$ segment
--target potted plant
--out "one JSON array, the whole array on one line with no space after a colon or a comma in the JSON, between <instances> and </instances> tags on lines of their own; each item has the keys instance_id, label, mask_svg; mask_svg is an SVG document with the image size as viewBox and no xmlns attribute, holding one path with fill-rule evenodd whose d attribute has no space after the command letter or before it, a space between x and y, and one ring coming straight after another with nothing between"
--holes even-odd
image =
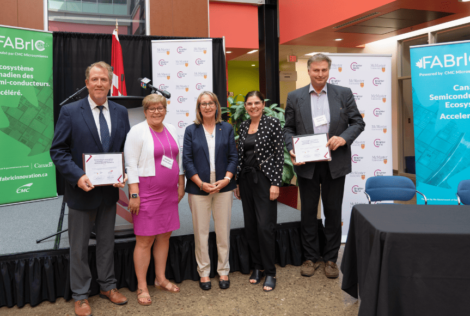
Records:
<instances>
[{"instance_id":1,"label":"potted plant","mask_svg":"<svg viewBox=\"0 0 470 316\"><path fill-rule=\"evenodd\" d=\"M293 165L290 158L290 154L284 145L284 161L282 177L282 188L281 186L278 201L294 208L297 208L298 187L290 184L295 174ZM239 135L239 129L242 122L251 118L250 117L245 108L244 101L237 101L238 97L244 98L243 94L228 98L229 107L222 108L222 114L228 114L228 121L234 126L235 140L238 143ZM285 122L284 110L276 104L269 105L271 106L265 105L264 114L279 119L282 128L284 128ZM269 99L265 99L265 103L268 104Z\"/></svg>"}]
</instances>

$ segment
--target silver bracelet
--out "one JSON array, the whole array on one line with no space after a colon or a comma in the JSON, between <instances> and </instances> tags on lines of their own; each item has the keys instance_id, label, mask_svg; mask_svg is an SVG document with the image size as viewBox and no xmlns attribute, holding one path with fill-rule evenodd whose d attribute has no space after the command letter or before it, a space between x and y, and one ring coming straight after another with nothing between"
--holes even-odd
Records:
<instances>
[{"instance_id":1,"label":"silver bracelet","mask_svg":"<svg viewBox=\"0 0 470 316\"><path fill-rule=\"evenodd\" d=\"M229 179L227 180L231 181L231 178L229 177L224 177L224 179Z\"/></svg>"}]
</instances>

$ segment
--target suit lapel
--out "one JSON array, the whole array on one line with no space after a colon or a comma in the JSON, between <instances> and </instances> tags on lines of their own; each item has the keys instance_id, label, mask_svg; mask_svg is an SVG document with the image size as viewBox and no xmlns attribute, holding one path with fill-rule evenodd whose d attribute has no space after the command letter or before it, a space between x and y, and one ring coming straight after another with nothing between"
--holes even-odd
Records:
<instances>
[{"instance_id":1,"label":"suit lapel","mask_svg":"<svg viewBox=\"0 0 470 316\"><path fill-rule=\"evenodd\" d=\"M118 117L116 108L115 104L111 103L112 102L108 101L108 107L110 112L111 122L111 130L110 147L109 149L111 150L114 139L116 134L118 123Z\"/></svg>"},{"instance_id":2,"label":"suit lapel","mask_svg":"<svg viewBox=\"0 0 470 316\"><path fill-rule=\"evenodd\" d=\"M311 100L309 92L309 85L305 87L304 87L302 91L299 104L300 104L300 111L302 116L302 120L307 134L313 134L314 132L312 117L311 102Z\"/></svg>"},{"instance_id":3,"label":"suit lapel","mask_svg":"<svg viewBox=\"0 0 470 316\"><path fill-rule=\"evenodd\" d=\"M89 102L88 103L88 98L85 98L81 104L82 112L83 117L85 122L89 129L91 134L97 145L101 153L102 151L103 153L103 148L101 143L97 129L96 123L95 123L94 119Z\"/></svg>"},{"instance_id":4,"label":"suit lapel","mask_svg":"<svg viewBox=\"0 0 470 316\"><path fill-rule=\"evenodd\" d=\"M329 134L331 138L332 133L336 130L339 120L340 113L341 107L341 103L336 92L336 90L333 85L327 83L327 92L330 114L330 119Z\"/></svg>"},{"instance_id":5,"label":"suit lapel","mask_svg":"<svg viewBox=\"0 0 470 316\"><path fill-rule=\"evenodd\" d=\"M204 129L202 124L201 124L196 127L197 138L201 140L202 147L205 154L206 158L210 165L210 158L209 154L208 145L205 134Z\"/></svg>"},{"instance_id":6,"label":"suit lapel","mask_svg":"<svg viewBox=\"0 0 470 316\"><path fill-rule=\"evenodd\" d=\"M222 142L224 138L224 135L222 127L222 123L217 123L215 126L214 135L215 133L215 161L217 161L218 153L219 150L218 149L222 146Z\"/></svg>"}]
</instances>

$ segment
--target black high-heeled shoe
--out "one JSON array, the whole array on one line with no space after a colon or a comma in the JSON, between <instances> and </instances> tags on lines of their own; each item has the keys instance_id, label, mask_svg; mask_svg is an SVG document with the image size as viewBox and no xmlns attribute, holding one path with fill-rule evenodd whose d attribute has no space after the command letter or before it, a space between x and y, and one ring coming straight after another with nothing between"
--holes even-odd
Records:
<instances>
[{"instance_id":1,"label":"black high-heeled shoe","mask_svg":"<svg viewBox=\"0 0 470 316\"><path fill-rule=\"evenodd\" d=\"M256 282L254 283L249 282L251 283L249 284L258 284L262 281L261 280L265 275L264 271L261 271L257 269L254 269L252 275L250 276L250 280L256 280Z\"/></svg>"},{"instance_id":2,"label":"black high-heeled shoe","mask_svg":"<svg viewBox=\"0 0 470 316\"><path fill-rule=\"evenodd\" d=\"M201 289L206 291L211 289L211 281L205 282L201 282L199 279L199 285Z\"/></svg>"}]
</instances>

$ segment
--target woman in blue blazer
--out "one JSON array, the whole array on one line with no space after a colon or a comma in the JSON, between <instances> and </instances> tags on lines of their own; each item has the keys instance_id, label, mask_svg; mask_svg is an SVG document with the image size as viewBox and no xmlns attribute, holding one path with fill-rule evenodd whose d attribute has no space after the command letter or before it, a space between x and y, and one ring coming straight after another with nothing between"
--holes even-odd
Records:
<instances>
[{"instance_id":1,"label":"woman in blue blazer","mask_svg":"<svg viewBox=\"0 0 470 316\"><path fill-rule=\"evenodd\" d=\"M214 93L206 91L200 94L197 100L196 111L196 119L193 124L186 128L184 137L183 158L183 168L188 179L186 189L191 210L194 228L196 261L198 265L197 269L200 276L200 287L204 290L209 290L211 286L210 277L210 262L208 244L211 212L214 220L217 245L218 259L219 288L226 289L231 285L228 276L230 269L229 263L231 210L233 200L232 191L237 187L233 177L236 172L238 161L238 156L235 144L233 127L229 124L221 120L221 108L217 97Z\"/></svg>"}]
</instances>

